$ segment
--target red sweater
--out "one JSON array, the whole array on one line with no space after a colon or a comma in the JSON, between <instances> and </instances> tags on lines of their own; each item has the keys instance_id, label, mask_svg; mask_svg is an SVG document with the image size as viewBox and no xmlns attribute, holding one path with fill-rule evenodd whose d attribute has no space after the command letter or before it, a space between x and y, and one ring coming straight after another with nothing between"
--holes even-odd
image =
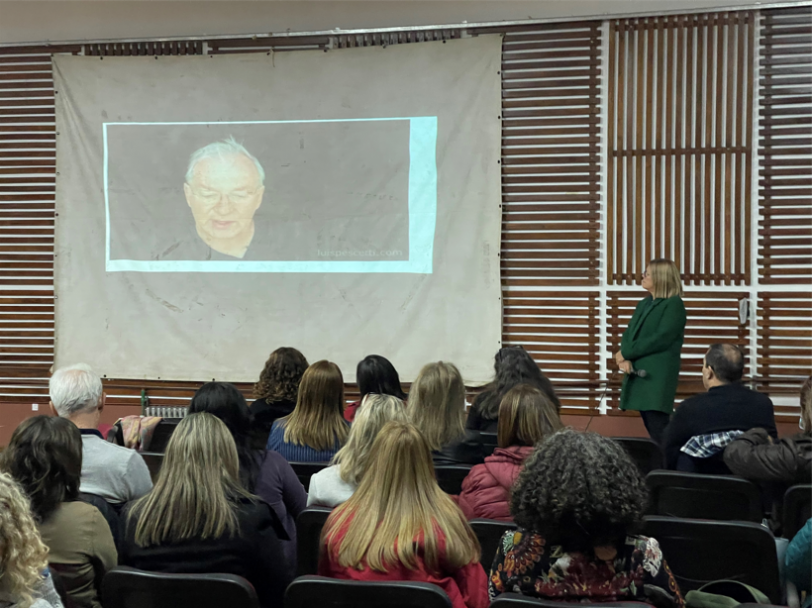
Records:
<instances>
[{"instance_id":1,"label":"red sweater","mask_svg":"<svg viewBox=\"0 0 812 608\"><path fill-rule=\"evenodd\" d=\"M497 448L491 456L485 458L484 463L473 467L462 483L462 491L458 498L458 504L468 519L483 518L512 522L513 520L509 506L511 489L527 457L533 450L533 446L512 446L508 448Z\"/></svg>"},{"instance_id":2,"label":"red sweater","mask_svg":"<svg viewBox=\"0 0 812 608\"><path fill-rule=\"evenodd\" d=\"M445 564L442 556L445 550L445 537L438 531L438 545L440 556L440 572L430 572L422 560L423 541L422 536L417 539L419 549L417 557L418 566L416 570L411 570L400 563L385 573L373 571L365 565L363 571L339 565L335 555L327 556L327 548L323 545L318 574L332 578L361 581L411 581L432 583L443 589L450 599L453 608L485 608L489 607L488 578L480 562L475 562L458 569ZM338 531L338 539L343 538L346 530Z\"/></svg>"}]
</instances>

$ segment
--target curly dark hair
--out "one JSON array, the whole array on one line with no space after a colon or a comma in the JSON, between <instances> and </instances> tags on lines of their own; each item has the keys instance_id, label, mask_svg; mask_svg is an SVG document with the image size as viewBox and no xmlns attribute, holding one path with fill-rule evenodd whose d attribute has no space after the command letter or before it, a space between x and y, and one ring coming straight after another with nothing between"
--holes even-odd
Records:
<instances>
[{"instance_id":1,"label":"curly dark hair","mask_svg":"<svg viewBox=\"0 0 812 608\"><path fill-rule=\"evenodd\" d=\"M307 360L301 352L291 347L281 347L272 352L261 373L259 380L255 385L253 391L254 398L265 399L269 402L286 401L297 402L299 385L303 375L309 364Z\"/></svg>"},{"instance_id":2,"label":"curly dark hair","mask_svg":"<svg viewBox=\"0 0 812 608\"><path fill-rule=\"evenodd\" d=\"M515 485L511 499L511 511L518 525L545 538L548 546L559 545L567 552L576 551L588 553L596 546L604 544L621 544L628 533L633 532L645 511L648 503L648 491L636 466L622 447L617 442L593 433L583 433L568 429L551 435L538 446L526 461Z\"/></svg>"},{"instance_id":3,"label":"curly dark hair","mask_svg":"<svg viewBox=\"0 0 812 608\"><path fill-rule=\"evenodd\" d=\"M31 502L31 508L36 520L41 523L49 519L62 502L78 500L82 463L82 440L80 430L66 418L43 416L36 416L23 421L15 430L2 457L2 469L8 473L23 487Z\"/></svg>"},{"instance_id":4,"label":"curly dark hair","mask_svg":"<svg viewBox=\"0 0 812 608\"><path fill-rule=\"evenodd\" d=\"M543 373L530 354L521 347L502 347L496 354L494 360L494 379L478 397L474 404L483 419L494 420L498 418L499 407L503 398L511 389L520 384L528 384L542 391L553 403L559 412L562 407L551 382Z\"/></svg>"}]
</instances>

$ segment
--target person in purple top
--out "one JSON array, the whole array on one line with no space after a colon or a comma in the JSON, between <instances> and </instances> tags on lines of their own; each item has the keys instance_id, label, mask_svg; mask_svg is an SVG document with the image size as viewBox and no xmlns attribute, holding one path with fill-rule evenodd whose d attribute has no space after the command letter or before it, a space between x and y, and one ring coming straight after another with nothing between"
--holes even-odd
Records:
<instances>
[{"instance_id":1,"label":"person in purple top","mask_svg":"<svg viewBox=\"0 0 812 608\"><path fill-rule=\"evenodd\" d=\"M306 508L307 493L288 462L275 451L251 449L252 415L244 397L233 384L221 382L211 382L203 385L195 394L189 406L189 413L208 412L224 422L235 440L239 459L241 481L245 489L268 503L280 519L291 540L282 541L288 564L296 564L296 532L295 521L300 512Z\"/></svg>"}]
</instances>

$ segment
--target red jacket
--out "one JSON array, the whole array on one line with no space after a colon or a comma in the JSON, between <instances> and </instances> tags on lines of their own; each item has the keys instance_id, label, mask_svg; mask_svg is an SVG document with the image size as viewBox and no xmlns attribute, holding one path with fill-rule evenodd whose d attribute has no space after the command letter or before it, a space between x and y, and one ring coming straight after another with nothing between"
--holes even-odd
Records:
<instances>
[{"instance_id":1,"label":"red jacket","mask_svg":"<svg viewBox=\"0 0 812 608\"><path fill-rule=\"evenodd\" d=\"M350 423L354 421L355 414L361 403L361 401L357 401L345 406L344 410L343 415L346 421Z\"/></svg>"},{"instance_id":2,"label":"red jacket","mask_svg":"<svg viewBox=\"0 0 812 608\"><path fill-rule=\"evenodd\" d=\"M473 467L462 483L462 491L458 499L459 506L468 519L483 518L505 521L513 521L509 506L511 489L519 474L525 459L533 451L533 446L512 446L508 448L497 448L491 456L486 457L484 463Z\"/></svg>"},{"instance_id":3,"label":"red jacket","mask_svg":"<svg viewBox=\"0 0 812 608\"><path fill-rule=\"evenodd\" d=\"M319 575L340 579L362 581L412 581L432 583L440 587L449 596L453 608L485 608L489 607L488 578L482 566L478 561L459 568L452 568L442 563L444 558L440 557L440 572L432 572L427 569L420 554L417 555L418 569L410 570L402 564L398 564L385 573L377 572L367 567L362 570L340 566L334 556L327 556L327 545L323 545L318 571ZM438 536L438 547L441 557L445 549L445 539L441 531ZM418 545L422 547L422 534L417 540ZM343 531L338 531L338 538L343 537Z\"/></svg>"}]
</instances>

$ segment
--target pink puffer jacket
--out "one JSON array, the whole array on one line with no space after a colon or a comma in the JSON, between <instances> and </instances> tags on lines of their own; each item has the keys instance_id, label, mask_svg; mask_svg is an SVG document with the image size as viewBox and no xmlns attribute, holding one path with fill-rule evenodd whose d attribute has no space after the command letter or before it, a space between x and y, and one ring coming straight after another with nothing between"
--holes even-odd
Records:
<instances>
[{"instance_id":1,"label":"pink puffer jacket","mask_svg":"<svg viewBox=\"0 0 812 608\"><path fill-rule=\"evenodd\" d=\"M503 521L513 521L509 507L510 491L527 457L533 450L533 446L513 446L509 448L497 448L492 455L486 458L483 464L475 465L462 483L462 491L458 498L458 504L468 519L485 518Z\"/></svg>"}]
</instances>

